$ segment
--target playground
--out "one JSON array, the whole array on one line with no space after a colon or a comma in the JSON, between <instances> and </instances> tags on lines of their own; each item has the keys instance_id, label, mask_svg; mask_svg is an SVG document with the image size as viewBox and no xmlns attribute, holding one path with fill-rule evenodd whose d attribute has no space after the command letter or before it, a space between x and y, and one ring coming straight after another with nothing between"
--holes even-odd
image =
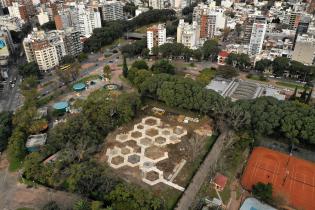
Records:
<instances>
[{"instance_id":1,"label":"playground","mask_svg":"<svg viewBox=\"0 0 315 210\"><path fill-rule=\"evenodd\" d=\"M251 191L253 185L259 182L266 183L264 184L271 183L273 187L273 197L280 196L291 206L298 209L311 210L315 210L315 164L309 161L303 160L293 156L269 149L261 147L256 147L253 151L250 157L242 178L241 182L244 188Z\"/></svg>"}]
</instances>

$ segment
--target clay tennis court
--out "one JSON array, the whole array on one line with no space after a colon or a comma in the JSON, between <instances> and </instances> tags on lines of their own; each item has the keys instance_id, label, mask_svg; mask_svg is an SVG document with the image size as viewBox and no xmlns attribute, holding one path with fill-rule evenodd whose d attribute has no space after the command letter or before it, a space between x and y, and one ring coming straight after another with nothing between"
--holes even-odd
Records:
<instances>
[{"instance_id":1,"label":"clay tennis court","mask_svg":"<svg viewBox=\"0 0 315 210\"><path fill-rule=\"evenodd\" d=\"M289 205L298 209L309 210L315 210L315 164L309 161L303 160L286 154L261 147L256 147L253 151L250 157L242 178L241 182L244 188L250 191L255 184L259 182L267 183L271 183L273 187L273 195L275 196L279 195L287 200Z\"/></svg>"}]
</instances>

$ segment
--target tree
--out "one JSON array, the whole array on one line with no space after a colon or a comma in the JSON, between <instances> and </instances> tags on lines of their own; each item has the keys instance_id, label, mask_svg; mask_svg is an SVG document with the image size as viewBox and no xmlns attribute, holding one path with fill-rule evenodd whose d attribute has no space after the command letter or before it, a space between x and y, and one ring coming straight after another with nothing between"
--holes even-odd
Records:
<instances>
[{"instance_id":1,"label":"tree","mask_svg":"<svg viewBox=\"0 0 315 210\"><path fill-rule=\"evenodd\" d=\"M234 53L230 53L225 62L229 65L233 65L232 66L241 70L243 70L250 66L250 59L248 55L243 53L239 54Z\"/></svg>"},{"instance_id":2,"label":"tree","mask_svg":"<svg viewBox=\"0 0 315 210\"><path fill-rule=\"evenodd\" d=\"M23 161L26 155L25 143L27 138L25 134L21 129L17 128L15 128L10 138L9 137L8 152L8 158L10 162L11 165L17 165L22 161Z\"/></svg>"},{"instance_id":3,"label":"tree","mask_svg":"<svg viewBox=\"0 0 315 210\"><path fill-rule=\"evenodd\" d=\"M202 48L203 53L204 57L204 59L208 60L209 58L212 61L216 60L219 52L220 51L219 46L217 41L212 39L213 40L207 40L204 44Z\"/></svg>"},{"instance_id":4,"label":"tree","mask_svg":"<svg viewBox=\"0 0 315 210\"><path fill-rule=\"evenodd\" d=\"M273 65L273 70L274 74L278 76L282 76L284 72L285 71L289 69L290 62L288 58L284 57L277 57L273 60L272 67Z\"/></svg>"},{"instance_id":5,"label":"tree","mask_svg":"<svg viewBox=\"0 0 315 210\"><path fill-rule=\"evenodd\" d=\"M143 69L148 70L149 68L149 67L146 62L145 60L137 60L132 64L132 68Z\"/></svg>"},{"instance_id":6,"label":"tree","mask_svg":"<svg viewBox=\"0 0 315 210\"><path fill-rule=\"evenodd\" d=\"M74 57L70 55L67 55L62 58L64 64L71 64L75 62L75 58Z\"/></svg>"},{"instance_id":7,"label":"tree","mask_svg":"<svg viewBox=\"0 0 315 210\"><path fill-rule=\"evenodd\" d=\"M213 79L216 73L216 70L215 69L205 68L205 70L204 68L196 78L197 79L195 80L200 82L205 86Z\"/></svg>"},{"instance_id":8,"label":"tree","mask_svg":"<svg viewBox=\"0 0 315 210\"><path fill-rule=\"evenodd\" d=\"M262 59L258 61L257 61L255 65L255 69L261 72L263 72L267 69L271 67L272 63L272 61L268 59Z\"/></svg>"},{"instance_id":9,"label":"tree","mask_svg":"<svg viewBox=\"0 0 315 210\"><path fill-rule=\"evenodd\" d=\"M126 79L128 75L128 68L126 58L124 55L123 60L123 70L122 68L123 72L123 75Z\"/></svg>"},{"instance_id":10,"label":"tree","mask_svg":"<svg viewBox=\"0 0 315 210\"><path fill-rule=\"evenodd\" d=\"M118 184L113 191L111 191L108 197L108 199L111 203L110 207L112 207L112 209L119 210L126 210L124 209L135 210L143 209L150 210L157 210L163 208L162 203L160 199L152 195L151 193L144 190L135 186L128 185L124 184Z\"/></svg>"},{"instance_id":11,"label":"tree","mask_svg":"<svg viewBox=\"0 0 315 210\"><path fill-rule=\"evenodd\" d=\"M297 91L297 86L296 86L293 94L291 95L290 100L294 101L295 99L296 101Z\"/></svg>"},{"instance_id":12,"label":"tree","mask_svg":"<svg viewBox=\"0 0 315 210\"><path fill-rule=\"evenodd\" d=\"M134 17L135 16L135 12L137 8L137 6L134 6L136 5L132 2L130 3L128 2L124 5L123 10L124 12L129 14Z\"/></svg>"},{"instance_id":13,"label":"tree","mask_svg":"<svg viewBox=\"0 0 315 210\"><path fill-rule=\"evenodd\" d=\"M12 131L12 113L8 112L0 112L0 152L4 151L6 149L8 142L8 140L11 135Z\"/></svg>"},{"instance_id":14,"label":"tree","mask_svg":"<svg viewBox=\"0 0 315 210\"><path fill-rule=\"evenodd\" d=\"M66 84L67 84L77 79L79 75L79 69L80 67L78 63L72 65L70 65L69 68L63 69L59 68L56 70L56 74L57 74L60 80Z\"/></svg>"},{"instance_id":15,"label":"tree","mask_svg":"<svg viewBox=\"0 0 315 210\"><path fill-rule=\"evenodd\" d=\"M259 182L258 183L254 185L252 190L253 194L253 195L262 200L266 202L271 202L272 200L272 190L273 192L272 185L270 183L266 184Z\"/></svg>"},{"instance_id":16,"label":"tree","mask_svg":"<svg viewBox=\"0 0 315 210\"><path fill-rule=\"evenodd\" d=\"M313 89L312 87L308 94L305 102L307 104L309 104L311 100Z\"/></svg>"},{"instance_id":17,"label":"tree","mask_svg":"<svg viewBox=\"0 0 315 210\"><path fill-rule=\"evenodd\" d=\"M237 71L233 66L225 65L224 66L220 66L217 70L216 72L216 76L218 76L228 79L230 79L239 75Z\"/></svg>"},{"instance_id":18,"label":"tree","mask_svg":"<svg viewBox=\"0 0 315 210\"><path fill-rule=\"evenodd\" d=\"M111 78L111 69L109 65L105 65L103 69L103 72L104 76L110 80Z\"/></svg>"},{"instance_id":19,"label":"tree","mask_svg":"<svg viewBox=\"0 0 315 210\"><path fill-rule=\"evenodd\" d=\"M35 62L32 62L19 66L19 69L18 70L20 75L24 77L35 76L35 77L39 77L39 75L40 75L38 66Z\"/></svg>"},{"instance_id":20,"label":"tree","mask_svg":"<svg viewBox=\"0 0 315 210\"><path fill-rule=\"evenodd\" d=\"M174 74L175 72L175 67L167 60L161 59L163 60L158 61L152 65L151 70L154 73L163 73Z\"/></svg>"},{"instance_id":21,"label":"tree","mask_svg":"<svg viewBox=\"0 0 315 210\"><path fill-rule=\"evenodd\" d=\"M78 58L79 62L81 62L85 61L88 57L89 56L85 53L83 52L79 54L77 58Z\"/></svg>"},{"instance_id":22,"label":"tree","mask_svg":"<svg viewBox=\"0 0 315 210\"><path fill-rule=\"evenodd\" d=\"M51 201L47 203L47 205L46 203L42 209L43 210L60 210L60 208L56 202L55 201Z\"/></svg>"}]
</instances>

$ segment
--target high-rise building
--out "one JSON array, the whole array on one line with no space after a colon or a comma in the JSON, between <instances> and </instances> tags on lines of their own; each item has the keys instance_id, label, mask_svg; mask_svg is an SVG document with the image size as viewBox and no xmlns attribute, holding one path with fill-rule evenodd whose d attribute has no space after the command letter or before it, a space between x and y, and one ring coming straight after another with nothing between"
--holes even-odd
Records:
<instances>
[{"instance_id":1,"label":"high-rise building","mask_svg":"<svg viewBox=\"0 0 315 210\"><path fill-rule=\"evenodd\" d=\"M109 21L122 20L124 19L123 8L123 3L119 1L105 1L102 5L102 19L105 21Z\"/></svg>"},{"instance_id":2,"label":"high-rise building","mask_svg":"<svg viewBox=\"0 0 315 210\"><path fill-rule=\"evenodd\" d=\"M289 19L289 29L293 30L297 30L296 29L301 19L301 13L295 12L291 12L288 17Z\"/></svg>"},{"instance_id":3,"label":"high-rise building","mask_svg":"<svg viewBox=\"0 0 315 210\"><path fill-rule=\"evenodd\" d=\"M163 9L165 8L164 4L164 0L149 0L149 7L152 7L154 9Z\"/></svg>"},{"instance_id":4,"label":"high-rise building","mask_svg":"<svg viewBox=\"0 0 315 210\"><path fill-rule=\"evenodd\" d=\"M41 25L42 25L48 22L49 22L49 17L48 13L43 11L42 9L38 15L37 14L37 18L40 26Z\"/></svg>"},{"instance_id":5,"label":"high-rise building","mask_svg":"<svg viewBox=\"0 0 315 210\"><path fill-rule=\"evenodd\" d=\"M197 22L197 23L200 27L200 38L206 39L210 39L213 38L218 31L225 28L226 24L226 16L225 16L223 11L221 8L217 8L210 5L206 5L202 3L200 3L194 8L193 15L193 21Z\"/></svg>"},{"instance_id":6,"label":"high-rise building","mask_svg":"<svg viewBox=\"0 0 315 210\"><path fill-rule=\"evenodd\" d=\"M85 5L81 4L77 5L76 6L76 7L64 9L59 11L59 14L54 17L55 22L57 30L63 30L69 27L73 27L76 30L80 31L81 35L81 36L85 36L88 37L92 35L94 29L96 28L100 28L101 26L101 19L99 11L97 9L90 7L85 7Z\"/></svg>"},{"instance_id":7,"label":"high-rise building","mask_svg":"<svg viewBox=\"0 0 315 210\"><path fill-rule=\"evenodd\" d=\"M183 19L180 19L179 24L177 28L177 42L182 44L191 49L196 49L199 47L200 41L200 28L196 21L193 21L192 25L186 22L186 24Z\"/></svg>"},{"instance_id":8,"label":"high-rise building","mask_svg":"<svg viewBox=\"0 0 315 210\"><path fill-rule=\"evenodd\" d=\"M21 31L21 30L23 26L23 20L20 19L16 17L11 17L8 15L3 15L5 16L0 16L0 26L3 26L8 28L8 30L13 31Z\"/></svg>"},{"instance_id":9,"label":"high-rise building","mask_svg":"<svg viewBox=\"0 0 315 210\"><path fill-rule=\"evenodd\" d=\"M16 17L24 21L28 21L29 18L28 15L26 8L26 7L27 6L23 5L18 4L20 3L14 2L13 1L12 6L10 6L8 7L9 13L11 17Z\"/></svg>"},{"instance_id":10,"label":"high-rise building","mask_svg":"<svg viewBox=\"0 0 315 210\"><path fill-rule=\"evenodd\" d=\"M256 17L253 24L251 36L249 46L249 54L251 55L255 55L260 53L261 52L265 34L266 33L267 23L266 18L264 17Z\"/></svg>"},{"instance_id":11,"label":"high-rise building","mask_svg":"<svg viewBox=\"0 0 315 210\"><path fill-rule=\"evenodd\" d=\"M162 45L166 43L166 29L164 24L157 24L159 25L155 25L147 29L147 47L150 51L150 54L152 54L152 48L155 47Z\"/></svg>"},{"instance_id":12,"label":"high-rise building","mask_svg":"<svg viewBox=\"0 0 315 210\"><path fill-rule=\"evenodd\" d=\"M75 30L72 28L68 28L64 30L64 40L66 52L67 55L75 56L74 57L79 55L82 51L82 45L80 39L80 32Z\"/></svg>"},{"instance_id":13,"label":"high-rise building","mask_svg":"<svg viewBox=\"0 0 315 210\"><path fill-rule=\"evenodd\" d=\"M244 25L244 34L243 43L245 44L249 44L250 42L251 35L253 27L254 22L254 18L253 17L249 17L245 20Z\"/></svg>"},{"instance_id":14,"label":"high-rise building","mask_svg":"<svg viewBox=\"0 0 315 210\"><path fill-rule=\"evenodd\" d=\"M37 29L34 29L34 31L26 37L23 41L23 45L24 49L27 59L28 62L33 62L33 61L37 63L41 71L46 71L53 68L59 64L58 56L56 47L52 44L49 41L44 31L37 31Z\"/></svg>"},{"instance_id":15,"label":"high-rise building","mask_svg":"<svg viewBox=\"0 0 315 210\"><path fill-rule=\"evenodd\" d=\"M311 65L314 64L315 52L315 38L306 34L302 35L299 35L297 38L294 50L292 54L292 60L294 60L303 63L307 65Z\"/></svg>"},{"instance_id":16,"label":"high-rise building","mask_svg":"<svg viewBox=\"0 0 315 210\"><path fill-rule=\"evenodd\" d=\"M307 33L310 22L310 20L301 20L301 22L299 22L298 27L297 27L295 36L293 42L292 50L294 50L297 38L300 35L302 35Z\"/></svg>"},{"instance_id":17,"label":"high-rise building","mask_svg":"<svg viewBox=\"0 0 315 210\"><path fill-rule=\"evenodd\" d=\"M0 64L1 66L6 65L8 64L10 55L12 53L15 51L14 46L10 32L6 27L1 27L0 30Z\"/></svg>"}]
</instances>

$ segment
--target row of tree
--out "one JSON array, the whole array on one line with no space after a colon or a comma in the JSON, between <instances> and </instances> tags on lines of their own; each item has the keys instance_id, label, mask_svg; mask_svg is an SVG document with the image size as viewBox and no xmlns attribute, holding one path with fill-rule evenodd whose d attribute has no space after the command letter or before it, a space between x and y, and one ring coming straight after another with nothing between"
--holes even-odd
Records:
<instances>
[{"instance_id":1,"label":"row of tree","mask_svg":"<svg viewBox=\"0 0 315 210\"><path fill-rule=\"evenodd\" d=\"M311 66L307 66L300 62L291 60L285 57L277 57L272 61L267 59L263 59L259 61L257 61L255 65L255 69L261 72L263 72L268 70L272 70L274 75L281 77L289 77L293 79L298 79L302 81L308 82L314 79L315 77L315 67Z\"/></svg>"},{"instance_id":2,"label":"row of tree","mask_svg":"<svg viewBox=\"0 0 315 210\"><path fill-rule=\"evenodd\" d=\"M154 74L150 71L142 69L142 70L135 70L129 77L130 81L135 84L143 96L150 97L165 102L168 106L178 107L201 112L215 117L218 122L224 122L236 130L241 129L247 129L254 132L259 135L274 135L279 133L295 142L299 141L310 144L315 144L315 108L297 102L287 101L283 102L271 97L263 97L252 100L243 100L235 102L231 102L229 98L224 98L214 91L205 89L199 82L186 78L165 74Z\"/></svg>"},{"instance_id":3,"label":"row of tree","mask_svg":"<svg viewBox=\"0 0 315 210\"><path fill-rule=\"evenodd\" d=\"M94 29L92 36L84 43L84 52L91 52L99 50L103 46L110 44L115 40L123 36L123 33L130 31L132 31L137 28L157 22L165 22L168 20L172 20L176 19L175 12L174 10L165 9L161 10L150 10L147 12L142 13L138 16L129 21L116 21L105 23L104 26L105 27Z\"/></svg>"}]
</instances>

